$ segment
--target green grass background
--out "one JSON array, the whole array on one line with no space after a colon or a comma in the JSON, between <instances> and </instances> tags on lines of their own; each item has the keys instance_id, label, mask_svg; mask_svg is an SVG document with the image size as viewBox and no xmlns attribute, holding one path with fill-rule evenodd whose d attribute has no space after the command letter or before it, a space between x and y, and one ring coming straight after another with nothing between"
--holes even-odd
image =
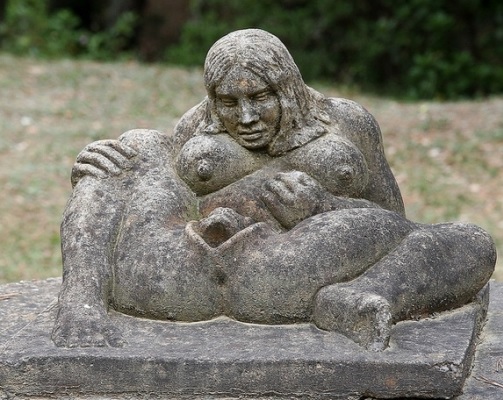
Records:
<instances>
[{"instance_id":1,"label":"green grass background","mask_svg":"<svg viewBox=\"0 0 503 400\"><path fill-rule=\"evenodd\" d=\"M169 132L183 113L202 99L205 94L200 70L169 67L161 65L142 65L135 62L119 63L101 63L82 61L43 61L0 55L0 283L61 275L59 226L62 213L71 191L69 176L75 157L84 146L94 140L117 137L123 132L133 128L151 128ZM402 103L389 99L355 93L336 86L313 85L327 95L350 98L362 104L376 117L382 128L386 153L401 188L409 218L416 221L429 223L456 220L475 222L488 230L494 237L499 250L503 250L503 188L501 174L503 166L503 99L498 97L480 101L449 103L424 102L418 103ZM503 281L503 264L499 261L494 278Z\"/></svg>"}]
</instances>

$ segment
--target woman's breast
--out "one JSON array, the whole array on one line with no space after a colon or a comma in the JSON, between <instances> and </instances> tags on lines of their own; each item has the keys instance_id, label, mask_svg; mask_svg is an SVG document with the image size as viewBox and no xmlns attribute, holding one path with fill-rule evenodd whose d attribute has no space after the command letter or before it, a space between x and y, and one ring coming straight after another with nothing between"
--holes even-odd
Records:
<instances>
[{"instance_id":1,"label":"woman's breast","mask_svg":"<svg viewBox=\"0 0 503 400\"><path fill-rule=\"evenodd\" d=\"M356 197L364 190L368 183L369 172L365 158L360 150L352 143L348 140L334 134L327 134L299 148L292 151L286 156L293 169L299 170L305 172L325 187L328 191L337 196Z\"/></svg>"},{"instance_id":2,"label":"woman's breast","mask_svg":"<svg viewBox=\"0 0 503 400\"><path fill-rule=\"evenodd\" d=\"M264 154L247 150L241 146L226 134L204 135L197 136L187 141L181 149L175 161L177 173L197 195L204 195L215 192L235 182L261 168L269 157Z\"/></svg>"}]
</instances>

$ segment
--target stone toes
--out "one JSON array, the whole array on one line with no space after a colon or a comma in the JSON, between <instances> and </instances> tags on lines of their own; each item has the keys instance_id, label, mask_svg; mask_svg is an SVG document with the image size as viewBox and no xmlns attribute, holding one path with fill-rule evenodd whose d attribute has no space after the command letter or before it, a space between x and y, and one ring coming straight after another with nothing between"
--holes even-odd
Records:
<instances>
[{"instance_id":1,"label":"stone toes","mask_svg":"<svg viewBox=\"0 0 503 400\"><path fill-rule=\"evenodd\" d=\"M100 323L92 322L87 327L75 326L75 324L70 324L67 326L59 324L53 330L51 337L54 343L58 347L74 348L77 347L104 347L108 346L115 347L122 347L126 343L119 329L111 324L107 326L107 322L102 322L103 326L98 326Z\"/></svg>"}]
</instances>

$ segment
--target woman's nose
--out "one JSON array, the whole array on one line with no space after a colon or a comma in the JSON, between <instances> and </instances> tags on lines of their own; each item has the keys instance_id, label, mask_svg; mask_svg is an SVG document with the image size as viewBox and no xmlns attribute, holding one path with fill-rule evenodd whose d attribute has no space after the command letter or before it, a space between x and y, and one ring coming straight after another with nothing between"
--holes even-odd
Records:
<instances>
[{"instance_id":1,"label":"woman's nose","mask_svg":"<svg viewBox=\"0 0 503 400\"><path fill-rule=\"evenodd\" d=\"M258 121L259 117L257 110L254 108L250 101L242 101L240 105L239 114L239 121L240 123L245 125L253 123Z\"/></svg>"}]
</instances>

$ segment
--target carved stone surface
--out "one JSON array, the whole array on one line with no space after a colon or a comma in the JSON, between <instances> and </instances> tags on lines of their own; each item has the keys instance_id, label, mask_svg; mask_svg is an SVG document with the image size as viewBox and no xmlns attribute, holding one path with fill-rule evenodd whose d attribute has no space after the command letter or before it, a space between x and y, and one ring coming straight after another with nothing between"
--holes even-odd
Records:
<instances>
[{"instance_id":1,"label":"carved stone surface","mask_svg":"<svg viewBox=\"0 0 503 400\"><path fill-rule=\"evenodd\" d=\"M488 318L480 338L476 338L487 296L479 298L478 302L419 321L405 321L394 325L390 346L382 352L365 351L342 335L320 330L309 324L287 325L257 325L240 323L224 317L201 323L183 323L146 320L112 312L111 319L122 331L129 344L126 348L97 347L68 349L55 347L50 338L50 328L54 322L60 279L50 279L45 281L17 283L0 286L0 398L17 400L50 398L67 399L207 399L268 398L357 399L414 397L427 398L455 398L461 400L494 400L501 399L502 389L488 382L503 383L503 371L500 365L503 346L501 339L503 328L503 284L492 284ZM464 379L471 371L474 345L478 342L472 374L463 388ZM465 393L457 398L462 389Z\"/></svg>"},{"instance_id":2,"label":"carved stone surface","mask_svg":"<svg viewBox=\"0 0 503 400\"><path fill-rule=\"evenodd\" d=\"M470 302L487 282L494 268L496 255L493 241L484 230L471 224L449 223L430 225L419 224L406 220L400 191L385 158L380 130L374 118L363 108L350 100L327 98L305 84L289 52L275 36L261 30L251 29L231 33L218 41L208 52L203 72L208 97L183 115L172 136L149 130L131 130L115 140L96 141L80 152L72 173L73 193L65 212L61 230L64 272L57 317L52 336L56 345L63 347L124 346L124 333L108 310L115 310L132 316L171 321L196 322L223 316L242 322L268 324L312 324L324 330L341 333L368 350L383 351L389 345L393 323L459 307Z\"/></svg>"},{"instance_id":3,"label":"carved stone surface","mask_svg":"<svg viewBox=\"0 0 503 400\"><path fill-rule=\"evenodd\" d=\"M407 220L399 188L386 160L379 125L365 109L352 101L326 97L306 85L286 48L276 37L258 29L233 32L217 42L208 52L203 73L208 97L183 115L172 134L137 128L118 137L89 144L78 156L72 172L73 191L62 221L63 280L58 300L59 281L6 285L0 297L0 396L117 396L212 397L391 398L407 397L450 398L460 393L472 363L476 336L482 324L489 290L483 290L494 269L496 255L493 241L482 228L465 223L420 224ZM467 387L478 393L473 379ZM498 306L492 315L499 322Z\"/></svg>"}]
</instances>

